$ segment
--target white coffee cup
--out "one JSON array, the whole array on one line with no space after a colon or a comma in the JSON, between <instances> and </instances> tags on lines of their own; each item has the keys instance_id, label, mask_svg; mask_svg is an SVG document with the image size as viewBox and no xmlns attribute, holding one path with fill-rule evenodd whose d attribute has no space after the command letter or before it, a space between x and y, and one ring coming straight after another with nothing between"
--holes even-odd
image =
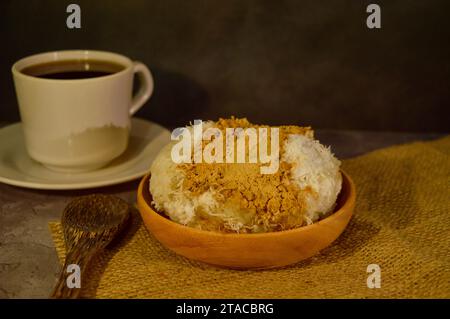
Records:
<instances>
[{"instance_id":1,"label":"white coffee cup","mask_svg":"<svg viewBox=\"0 0 450 319\"><path fill-rule=\"evenodd\" d=\"M148 68L140 62L133 62L129 58L115 53L87 50L71 50L69 51L59 51L37 54L19 60L12 67L12 71L19 107L27 152L31 158L54 170L66 172L79 172L93 170L104 166L124 152L127 147L130 128L130 118L151 96L154 85L152 76ZM33 65L66 60L93 60L111 62L123 66L122 70L108 75L90 78L74 79L50 79L23 74L22 70ZM141 86L136 95L132 96L134 73L138 76Z\"/></svg>"}]
</instances>

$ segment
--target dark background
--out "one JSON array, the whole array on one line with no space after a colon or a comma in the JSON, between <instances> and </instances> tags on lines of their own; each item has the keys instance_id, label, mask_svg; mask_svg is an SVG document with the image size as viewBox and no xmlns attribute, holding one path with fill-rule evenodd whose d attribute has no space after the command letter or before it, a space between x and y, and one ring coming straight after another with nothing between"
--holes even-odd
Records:
<instances>
[{"instance_id":1,"label":"dark background","mask_svg":"<svg viewBox=\"0 0 450 319\"><path fill-rule=\"evenodd\" d=\"M114 51L146 63L155 75L155 91L153 97L138 114L170 127L181 126L194 119L215 119L231 115L244 116L257 123L311 125L315 128L437 132L449 132L450 82L450 1L429 0L405 1L367 1L347 0L325 1L248 1L242 0L212 1L142 1L58 1L0 1L0 32L2 46L0 64L0 121L18 121L19 117L10 68L17 59L38 52L62 49L94 49ZM366 27L366 6L370 3L380 4L382 11L382 29L372 31ZM66 29L66 6L71 3L80 4L82 29Z\"/></svg>"}]
</instances>

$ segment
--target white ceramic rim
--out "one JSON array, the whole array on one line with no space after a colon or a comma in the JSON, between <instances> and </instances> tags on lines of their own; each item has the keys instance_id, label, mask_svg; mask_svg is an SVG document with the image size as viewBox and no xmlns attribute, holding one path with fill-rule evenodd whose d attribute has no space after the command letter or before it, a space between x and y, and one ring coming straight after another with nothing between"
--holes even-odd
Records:
<instances>
[{"instance_id":1,"label":"white ceramic rim","mask_svg":"<svg viewBox=\"0 0 450 319\"><path fill-rule=\"evenodd\" d=\"M61 83L95 81L118 77L125 73L132 71L133 65L133 61L126 56L116 53L106 51L90 50L60 50L58 51L53 51L35 54L22 58L14 63L11 69L12 72L15 77L38 81L42 82L43 81L57 83ZM76 79L54 79L40 78L22 73L22 70L26 67L36 64L62 60L67 60L70 59L78 59L82 60L91 59L110 61L121 64L126 67L122 70L112 74L94 78Z\"/></svg>"}]
</instances>

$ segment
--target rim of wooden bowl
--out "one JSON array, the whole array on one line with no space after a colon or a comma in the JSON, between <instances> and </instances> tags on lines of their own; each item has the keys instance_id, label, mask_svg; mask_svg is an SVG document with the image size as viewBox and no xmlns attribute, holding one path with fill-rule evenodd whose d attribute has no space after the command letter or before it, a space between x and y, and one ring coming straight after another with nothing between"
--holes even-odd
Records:
<instances>
[{"instance_id":1,"label":"rim of wooden bowl","mask_svg":"<svg viewBox=\"0 0 450 319\"><path fill-rule=\"evenodd\" d=\"M146 175L142 178L138 188L137 197L137 203L141 214L148 213L160 223L164 224L168 227L177 228L181 230L210 236L243 238L247 237L251 238L264 237L278 237L316 228L331 221L333 219L338 218L342 215L350 213L351 215L356 198L356 191L354 183L348 174L341 170L342 177L342 188L337 201L337 209L330 215L310 225L298 227L293 229L261 233L224 233L199 229L183 225L173 221L157 212L148 201L151 201L151 196L148 185L149 185L150 173ZM142 208L144 212L141 211Z\"/></svg>"}]
</instances>

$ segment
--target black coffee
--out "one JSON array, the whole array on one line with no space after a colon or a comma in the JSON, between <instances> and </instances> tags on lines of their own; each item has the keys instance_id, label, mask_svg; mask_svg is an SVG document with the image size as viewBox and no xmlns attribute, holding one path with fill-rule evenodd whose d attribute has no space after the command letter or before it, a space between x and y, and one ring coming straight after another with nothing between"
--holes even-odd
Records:
<instances>
[{"instance_id":1,"label":"black coffee","mask_svg":"<svg viewBox=\"0 0 450 319\"><path fill-rule=\"evenodd\" d=\"M86 59L88 60L64 60L32 65L21 70L24 74L36 77L50 79L62 79L60 80L79 79L94 78L108 75L119 72L126 68L123 65L108 61Z\"/></svg>"}]
</instances>

